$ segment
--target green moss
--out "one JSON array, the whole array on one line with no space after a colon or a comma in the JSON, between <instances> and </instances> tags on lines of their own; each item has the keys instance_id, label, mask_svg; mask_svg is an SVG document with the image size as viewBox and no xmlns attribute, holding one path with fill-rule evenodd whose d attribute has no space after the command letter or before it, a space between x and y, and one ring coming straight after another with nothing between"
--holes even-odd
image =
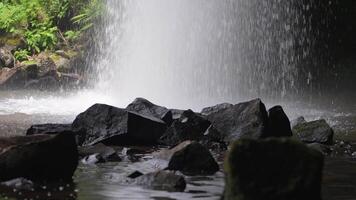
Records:
<instances>
[{"instance_id":1,"label":"green moss","mask_svg":"<svg viewBox=\"0 0 356 200\"><path fill-rule=\"evenodd\" d=\"M0 36L0 44L5 45L14 46L16 47L21 46L21 45L23 42L20 36L8 35L2 35L4 36Z\"/></svg>"},{"instance_id":2,"label":"green moss","mask_svg":"<svg viewBox=\"0 0 356 200\"><path fill-rule=\"evenodd\" d=\"M39 65L38 64L36 61L32 60L30 61L23 61L21 64L25 66L35 65Z\"/></svg>"},{"instance_id":3,"label":"green moss","mask_svg":"<svg viewBox=\"0 0 356 200\"><path fill-rule=\"evenodd\" d=\"M78 55L78 52L73 50L70 50L66 51L66 54L71 58L72 58Z\"/></svg>"},{"instance_id":4,"label":"green moss","mask_svg":"<svg viewBox=\"0 0 356 200\"><path fill-rule=\"evenodd\" d=\"M55 63L59 62L62 57L59 55L55 53L51 53L53 54L49 54L51 55L49 56Z\"/></svg>"}]
</instances>

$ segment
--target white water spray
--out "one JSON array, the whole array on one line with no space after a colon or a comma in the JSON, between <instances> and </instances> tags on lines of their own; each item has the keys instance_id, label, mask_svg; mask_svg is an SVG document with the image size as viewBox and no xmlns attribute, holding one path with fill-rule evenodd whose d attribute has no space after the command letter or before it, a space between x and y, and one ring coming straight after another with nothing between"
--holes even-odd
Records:
<instances>
[{"instance_id":1,"label":"white water spray","mask_svg":"<svg viewBox=\"0 0 356 200\"><path fill-rule=\"evenodd\" d=\"M297 74L296 65L299 59L295 57L295 50L297 38L304 38L297 27L300 11L294 3L283 2L279 0L268 2L237 0L107 0L107 7L108 11L103 29L98 40L103 43L97 51L100 55L99 62L94 64L99 67L99 81L97 87L98 91L104 91L111 96L120 104L127 104L136 97L144 97L156 103L172 107L191 108L200 108L204 106L222 102L234 102L263 95L275 95L284 96L287 90L294 87L294 78ZM303 49L304 54L308 54L307 49Z\"/></svg>"}]
</instances>

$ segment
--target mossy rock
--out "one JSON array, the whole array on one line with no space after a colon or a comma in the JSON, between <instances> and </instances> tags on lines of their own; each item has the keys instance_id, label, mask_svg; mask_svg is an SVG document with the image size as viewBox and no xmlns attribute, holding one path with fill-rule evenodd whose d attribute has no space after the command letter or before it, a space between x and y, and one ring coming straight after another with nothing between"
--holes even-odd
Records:
<instances>
[{"instance_id":1,"label":"mossy rock","mask_svg":"<svg viewBox=\"0 0 356 200\"><path fill-rule=\"evenodd\" d=\"M21 37L21 36L7 34L5 35L0 35L0 46L6 46L4 45L11 46L15 49L16 48L18 48L24 46L25 44L22 38Z\"/></svg>"},{"instance_id":2,"label":"mossy rock","mask_svg":"<svg viewBox=\"0 0 356 200\"><path fill-rule=\"evenodd\" d=\"M224 166L226 175L226 181L224 199L229 200L297 200L306 199L321 200L321 181L323 165L323 155L319 152L306 146L302 143L296 140L283 138L281 139L272 138L263 140L242 139L233 143L230 150L227 155Z\"/></svg>"},{"instance_id":3,"label":"mossy rock","mask_svg":"<svg viewBox=\"0 0 356 200\"><path fill-rule=\"evenodd\" d=\"M293 128L293 133L302 141L306 143L315 143L326 144L330 145L334 143L333 142L334 131L324 119L313 121L299 124L294 127Z\"/></svg>"},{"instance_id":4,"label":"mossy rock","mask_svg":"<svg viewBox=\"0 0 356 200\"><path fill-rule=\"evenodd\" d=\"M38 78L39 70L39 63L33 60L29 61L24 61L21 63L21 67L26 73L27 80L28 79L34 79Z\"/></svg>"}]
</instances>

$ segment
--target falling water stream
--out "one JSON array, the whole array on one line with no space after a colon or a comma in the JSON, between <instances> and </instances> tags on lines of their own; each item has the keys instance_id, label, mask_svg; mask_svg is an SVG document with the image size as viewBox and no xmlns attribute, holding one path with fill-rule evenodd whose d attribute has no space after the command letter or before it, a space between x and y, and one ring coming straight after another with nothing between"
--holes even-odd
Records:
<instances>
[{"instance_id":1,"label":"falling water stream","mask_svg":"<svg viewBox=\"0 0 356 200\"><path fill-rule=\"evenodd\" d=\"M354 107L347 112L332 108L320 109L308 103L311 98L309 91L313 77L312 68L301 67L320 61L314 50L319 37L313 30L313 17L310 13L318 6L316 2L273 0L268 1L254 0L106 0L106 14L97 25L95 29L95 54L88 57L88 66L94 68L92 87L74 91L47 92L37 91L0 91L0 131L5 135L20 134L33 123L70 123L76 115L95 103L103 103L124 107L136 97L144 97L157 104L173 108L191 108L198 111L203 107L223 102L235 103L253 98L260 97L265 101L268 107L278 103L284 106L287 113L291 119L303 114L308 119L327 118L332 125L341 129L354 130L356 120ZM118 166L104 165L100 168L80 166L76 174L76 189L69 192L67 197L82 199L187 199L191 198L202 199L219 199L223 188L223 177L222 172L213 177L190 180L186 193L174 193L156 192L122 184L119 179L131 168L124 162ZM345 190L356 191L354 180L344 179L343 175L334 175L342 171L350 175L355 167L351 161L330 161L327 181L335 183L326 186L325 199L352 199L352 195L342 195ZM139 169L152 167L150 163L135 167ZM351 119L350 125L345 128L342 124Z\"/></svg>"}]
</instances>

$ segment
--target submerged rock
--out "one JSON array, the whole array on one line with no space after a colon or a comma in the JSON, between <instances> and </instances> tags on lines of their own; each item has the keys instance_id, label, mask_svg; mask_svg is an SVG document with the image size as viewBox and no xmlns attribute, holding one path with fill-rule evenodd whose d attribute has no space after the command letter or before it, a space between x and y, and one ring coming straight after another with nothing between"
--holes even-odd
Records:
<instances>
[{"instance_id":1,"label":"submerged rock","mask_svg":"<svg viewBox=\"0 0 356 200\"><path fill-rule=\"evenodd\" d=\"M138 171L134 171L134 172L128 175L127 177L133 179L134 179L143 175L144 175L142 172Z\"/></svg>"},{"instance_id":2,"label":"submerged rock","mask_svg":"<svg viewBox=\"0 0 356 200\"><path fill-rule=\"evenodd\" d=\"M96 153L85 157L80 161L84 164L92 165L94 164L110 162L118 162L122 161L122 160L116 152L112 152L114 153L106 154L104 154Z\"/></svg>"},{"instance_id":3,"label":"submerged rock","mask_svg":"<svg viewBox=\"0 0 356 200\"><path fill-rule=\"evenodd\" d=\"M289 139L274 139L258 140L242 139L233 143L229 152L225 160L226 181L224 199L227 200L255 200L259 199L268 200L297 200L306 199L321 200L321 182L323 163L323 155L319 152L310 148L299 142Z\"/></svg>"},{"instance_id":4,"label":"submerged rock","mask_svg":"<svg viewBox=\"0 0 356 200\"><path fill-rule=\"evenodd\" d=\"M268 127L266 134L265 133L263 137L290 137L293 135L291 129L290 122L282 107L280 106L275 106L268 110L268 123L267 127Z\"/></svg>"},{"instance_id":5,"label":"submerged rock","mask_svg":"<svg viewBox=\"0 0 356 200\"><path fill-rule=\"evenodd\" d=\"M77 140L79 145L93 145L98 143L102 143L112 145L151 145L156 144L159 139L167 128L165 123L159 119L140 115L140 114L131 112L111 106L102 104L96 104L77 116L72 125L73 130L79 132Z\"/></svg>"},{"instance_id":6,"label":"submerged rock","mask_svg":"<svg viewBox=\"0 0 356 200\"><path fill-rule=\"evenodd\" d=\"M160 141L164 144L171 146L173 146L187 140L193 140L198 141L204 138L204 134L208 128L211 124L209 121L197 115L191 110L186 110L188 111L184 111L179 119L174 121L161 138Z\"/></svg>"},{"instance_id":7,"label":"submerged rock","mask_svg":"<svg viewBox=\"0 0 356 200\"><path fill-rule=\"evenodd\" d=\"M172 121L172 114L169 109L166 108L161 106L156 105L149 101L143 98L136 98L133 102L126 107L126 110L129 111L136 112L140 114L145 116L154 117L162 120L167 123L171 123Z\"/></svg>"},{"instance_id":8,"label":"submerged rock","mask_svg":"<svg viewBox=\"0 0 356 200\"><path fill-rule=\"evenodd\" d=\"M323 118L322 120L318 120L310 122L300 123L302 124L296 125L293 129L293 133L302 141L306 143L317 143L330 145L333 144L333 138L334 132L333 130Z\"/></svg>"},{"instance_id":9,"label":"submerged rock","mask_svg":"<svg viewBox=\"0 0 356 200\"><path fill-rule=\"evenodd\" d=\"M167 171L159 171L157 172L150 173L148 174L142 175L135 179L136 184L140 185L146 188L157 190L162 190L172 192L182 192L185 190L186 186L186 182L183 176L177 175L173 172Z\"/></svg>"},{"instance_id":10,"label":"submerged rock","mask_svg":"<svg viewBox=\"0 0 356 200\"><path fill-rule=\"evenodd\" d=\"M178 145L179 148L175 148L174 147L175 151L170 158L167 169L170 170L180 171L186 175L211 175L219 171L219 167L213 156L211 154L208 149L203 146L197 142L184 142L183 145Z\"/></svg>"},{"instance_id":11,"label":"submerged rock","mask_svg":"<svg viewBox=\"0 0 356 200\"><path fill-rule=\"evenodd\" d=\"M22 136L7 138L0 138L0 182L22 177L34 181L48 181L71 180L78 163L78 153L74 135L70 134L59 134L57 135L44 135Z\"/></svg>"},{"instance_id":12,"label":"submerged rock","mask_svg":"<svg viewBox=\"0 0 356 200\"><path fill-rule=\"evenodd\" d=\"M36 124L38 125L33 125L27 130L26 135L30 135L45 134L57 134L65 132L72 132L72 125L70 124Z\"/></svg>"},{"instance_id":13,"label":"submerged rock","mask_svg":"<svg viewBox=\"0 0 356 200\"><path fill-rule=\"evenodd\" d=\"M214 109L215 111L207 115L207 119L212 122L215 128L221 133L225 134L225 142L228 143L237 139L244 138L255 138L253 139L261 138L265 134L266 130L268 115L265 106L260 99L256 99L251 101L241 103L221 109Z\"/></svg>"},{"instance_id":14,"label":"submerged rock","mask_svg":"<svg viewBox=\"0 0 356 200\"><path fill-rule=\"evenodd\" d=\"M87 164L93 164L109 162L118 162L122 161L122 160L115 149L100 143L92 146L87 146L79 147L78 150L79 151L79 155L82 159L82 163Z\"/></svg>"}]
</instances>

